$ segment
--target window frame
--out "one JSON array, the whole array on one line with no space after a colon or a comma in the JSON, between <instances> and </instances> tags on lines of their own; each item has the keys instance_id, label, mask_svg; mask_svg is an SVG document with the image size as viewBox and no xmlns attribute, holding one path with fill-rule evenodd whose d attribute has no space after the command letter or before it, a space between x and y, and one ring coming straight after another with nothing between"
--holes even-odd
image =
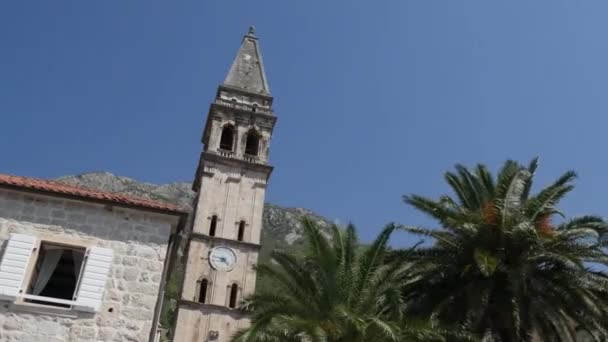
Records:
<instances>
[{"instance_id":1,"label":"window frame","mask_svg":"<svg viewBox=\"0 0 608 342\"><path fill-rule=\"evenodd\" d=\"M217 234L217 232L219 217L217 214L214 214L210 216L209 221L210 219L209 224L207 232L207 235L211 237L215 237Z\"/></svg>"},{"instance_id":2,"label":"window frame","mask_svg":"<svg viewBox=\"0 0 608 342\"><path fill-rule=\"evenodd\" d=\"M24 278L21 290L14 303L18 305L52 309L57 310L73 311L76 303L76 299L84 273L84 268L88 260L88 254L92 245L84 241L71 238L65 239L61 239L37 233L34 245L33 250L29 257L28 264L24 273ZM33 278L40 253L41 247L43 243L77 249L84 249L84 254L75 286L74 293L71 300L40 296L27 293L27 290L32 286ZM55 303L65 305L69 305L69 307L64 307L50 304L38 303L34 303L26 300L33 300L51 303Z\"/></svg>"},{"instance_id":3,"label":"window frame","mask_svg":"<svg viewBox=\"0 0 608 342\"><path fill-rule=\"evenodd\" d=\"M201 304L208 304L208 300L210 291L210 282L208 278L204 277L203 277L198 281L199 285L197 297L197 302ZM201 296L203 287L203 283L205 286L204 297Z\"/></svg>"},{"instance_id":4,"label":"window frame","mask_svg":"<svg viewBox=\"0 0 608 342\"><path fill-rule=\"evenodd\" d=\"M227 298L228 300L227 307L231 309L237 309L239 305L240 299L239 300L241 288L239 284L236 282L231 283L233 284L228 285L228 294Z\"/></svg>"},{"instance_id":5,"label":"window frame","mask_svg":"<svg viewBox=\"0 0 608 342\"><path fill-rule=\"evenodd\" d=\"M237 241L238 241L242 242L245 241L245 233L247 228L247 224L245 220L239 220L237 226Z\"/></svg>"}]
</instances>

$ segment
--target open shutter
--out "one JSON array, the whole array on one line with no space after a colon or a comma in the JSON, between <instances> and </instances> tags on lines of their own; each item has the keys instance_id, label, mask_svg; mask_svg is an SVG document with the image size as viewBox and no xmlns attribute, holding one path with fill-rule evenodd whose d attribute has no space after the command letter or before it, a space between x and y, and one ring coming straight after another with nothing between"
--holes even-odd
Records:
<instances>
[{"instance_id":1,"label":"open shutter","mask_svg":"<svg viewBox=\"0 0 608 342\"><path fill-rule=\"evenodd\" d=\"M96 312L100 309L107 279L113 258L113 250L99 247L93 247L88 250L86 262L83 272L81 276L76 301L75 299L74 309L82 311Z\"/></svg>"},{"instance_id":2,"label":"open shutter","mask_svg":"<svg viewBox=\"0 0 608 342\"><path fill-rule=\"evenodd\" d=\"M18 234L11 234L9 239L0 264L0 300L5 300L14 301L20 292L26 269L36 241L36 237Z\"/></svg>"}]
</instances>

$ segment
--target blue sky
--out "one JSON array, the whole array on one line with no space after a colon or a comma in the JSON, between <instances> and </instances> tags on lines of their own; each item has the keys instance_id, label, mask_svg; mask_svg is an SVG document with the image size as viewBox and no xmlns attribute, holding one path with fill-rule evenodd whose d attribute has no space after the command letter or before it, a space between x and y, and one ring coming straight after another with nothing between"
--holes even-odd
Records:
<instances>
[{"instance_id":1,"label":"blue sky","mask_svg":"<svg viewBox=\"0 0 608 342\"><path fill-rule=\"evenodd\" d=\"M367 241L388 221L427 225L431 222L403 204L400 196L411 192L435 197L447 191L441 175L456 163L485 163L495 170L507 157L526 162L536 155L542 158L537 183L546 184L569 168L580 174L574 193L561 205L568 215L605 214L608 166L605 137L608 120L608 26L606 1L360 1L7 1L0 3L0 152L2 173L50 178L69 174L103 170L149 182L191 181L201 147L200 137L210 101L226 73L248 26L255 25L260 39L278 121L270 154L275 167L267 200L280 205L306 207L342 222L353 220ZM411 241L405 234L398 234L394 242L400 246Z\"/></svg>"}]
</instances>

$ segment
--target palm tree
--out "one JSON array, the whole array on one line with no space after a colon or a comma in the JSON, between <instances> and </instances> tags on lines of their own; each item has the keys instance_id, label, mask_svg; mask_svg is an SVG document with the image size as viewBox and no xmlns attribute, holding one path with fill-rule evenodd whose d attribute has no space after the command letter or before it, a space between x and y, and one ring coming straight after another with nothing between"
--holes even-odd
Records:
<instances>
[{"instance_id":1,"label":"palm tree","mask_svg":"<svg viewBox=\"0 0 608 342\"><path fill-rule=\"evenodd\" d=\"M351 224L344 231L335 226L331 227L331 239L325 236L313 221L305 218L302 222L308 245L304 257L298 258L286 253L276 251L272 253L272 264L258 266L258 274L269 278L275 286L263 288L244 302L243 308L252 311L252 323L250 327L237 333L232 340L242 342L248 341L341 342L376 341L445 341L440 332L435 333L425 325L403 324L405 306L400 286L409 269L409 263L404 263L402 258L389 264L384 263L388 248L388 241L395 228L393 224L388 225L371 245L364 248L359 247L355 229Z\"/></svg>"},{"instance_id":2,"label":"palm tree","mask_svg":"<svg viewBox=\"0 0 608 342\"><path fill-rule=\"evenodd\" d=\"M455 172L447 172L444 177L456 196L443 196L436 200L414 195L403 197L406 202L437 220L441 226L438 230L403 226L407 232L433 238L434 244L411 253L415 263L412 272L412 280L403 285L412 311L439 321L463 326L467 329L485 336L487 340L504 342L541 340L546 341L576 341L577 331L585 331L597 341L603 341L607 339L608 277L603 267L608 261L601 235L606 232L606 224L600 217L586 216L569 220L557 225L552 224L552 216L561 215L556 206L561 199L573 189L574 172L566 172L552 184L535 194L531 194L533 176L539 163L535 159L526 167L512 161L507 161L495 179L484 165L477 165L473 171L457 164Z\"/></svg>"}]
</instances>

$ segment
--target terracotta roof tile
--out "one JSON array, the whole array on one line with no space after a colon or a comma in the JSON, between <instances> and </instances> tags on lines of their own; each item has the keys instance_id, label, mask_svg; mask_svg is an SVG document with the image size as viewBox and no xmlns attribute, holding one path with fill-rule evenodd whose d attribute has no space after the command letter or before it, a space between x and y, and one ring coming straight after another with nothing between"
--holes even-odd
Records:
<instances>
[{"instance_id":1,"label":"terracotta roof tile","mask_svg":"<svg viewBox=\"0 0 608 342\"><path fill-rule=\"evenodd\" d=\"M24 177L0 174L0 186L19 188L26 190L31 190L53 194L75 197L78 197L84 200L97 200L113 202L118 205L122 205L170 212L176 214L186 214L186 210L175 205L168 203L123 195L116 193L91 190L68 185L53 181Z\"/></svg>"}]
</instances>

